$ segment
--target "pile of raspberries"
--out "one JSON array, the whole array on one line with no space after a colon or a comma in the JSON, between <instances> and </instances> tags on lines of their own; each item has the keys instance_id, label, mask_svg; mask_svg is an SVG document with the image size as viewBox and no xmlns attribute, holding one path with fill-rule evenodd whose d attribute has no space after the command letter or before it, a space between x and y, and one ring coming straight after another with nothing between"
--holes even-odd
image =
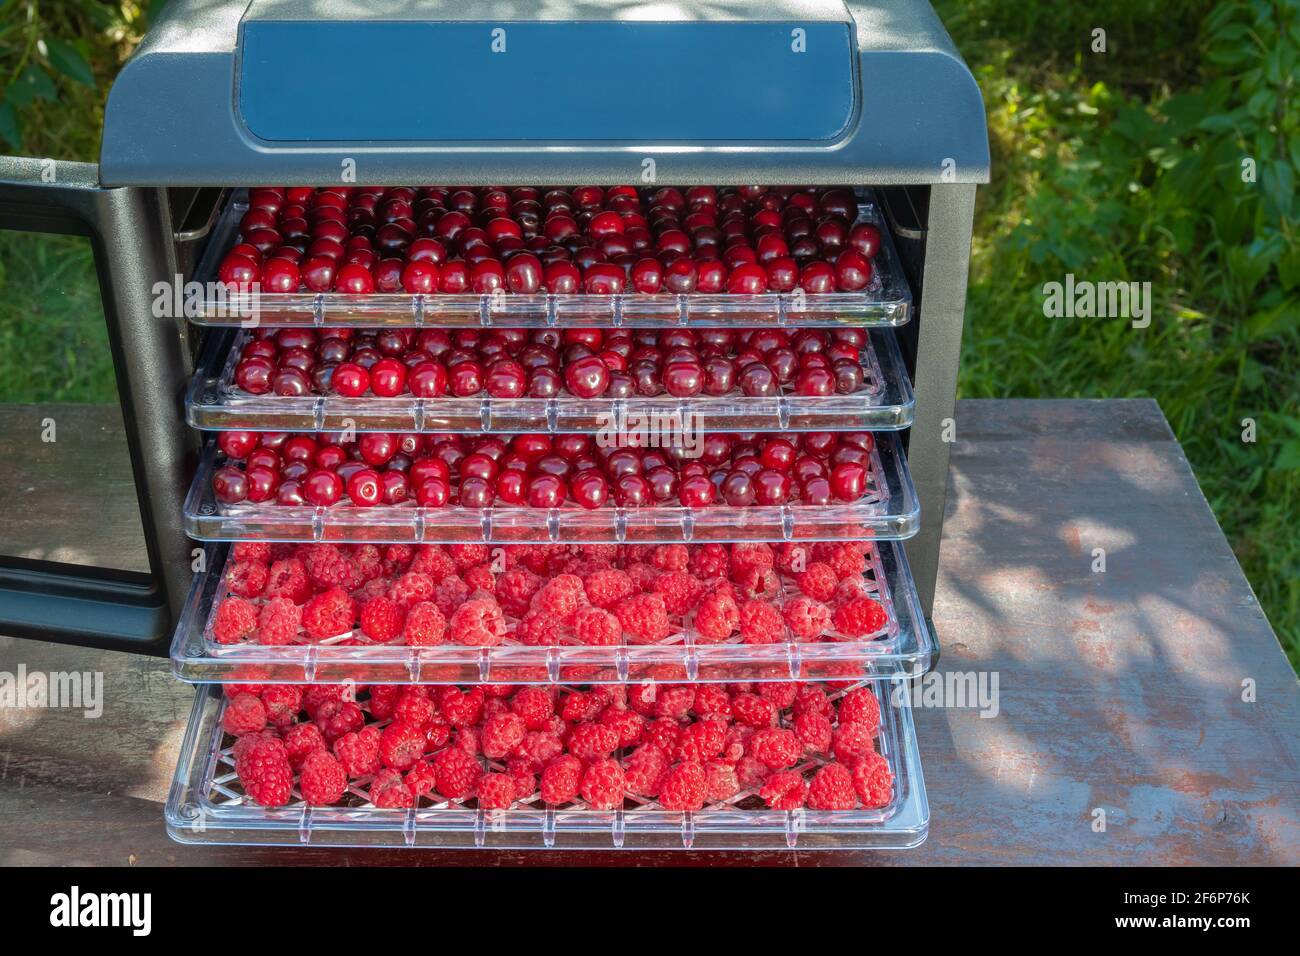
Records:
<instances>
[{"instance_id":1,"label":"pile of raspberries","mask_svg":"<svg viewBox=\"0 0 1300 956\"><path fill-rule=\"evenodd\" d=\"M234 545L223 577L226 591L211 617L211 639L220 644L252 643L273 646L323 642L342 645L585 645L658 644L685 632L698 645L728 643L762 644L867 639L883 635L889 618L865 577L870 543L650 545L522 545L491 548L486 545L297 545L244 542Z\"/></svg>"},{"instance_id":2,"label":"pile of raspberries","mask_svg":"<svg viewBox=\"0 0 1300 956\"><path fill-rule=\"evenodd\" d=\"M833 811L886 807L893 796L893 772L876 748L882 710L874 692L865 685L786 683L593 685L588 687L484 685L470 687L406 685L228 685L221 727L233 739L234 769L247 797L271 808L301 801L313 806L371 804L382 809L453 803L500 811L519 804L610 810L645 804L672 811L695 811L721 803L742 808Z\"/></svg>"}]
</instances>

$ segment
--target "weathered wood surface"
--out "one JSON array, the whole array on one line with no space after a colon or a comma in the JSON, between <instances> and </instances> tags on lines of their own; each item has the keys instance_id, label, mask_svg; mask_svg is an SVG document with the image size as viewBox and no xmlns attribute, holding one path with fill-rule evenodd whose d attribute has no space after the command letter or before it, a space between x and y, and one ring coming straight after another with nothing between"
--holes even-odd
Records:
<instances>
[{"instance_id":1,"label":"weathered wood surface","mask_svg":"<svg viewBox=\"0 0 1300 956\"><path fill-rule=\"evenodd\" d=\"M1065 402L969 401L960 404L935 619L945 646L941 671L998 673L1001 713L987 720L974 710L922 709L916 716L933 819L928 842L917 850L882 853L463 853L182 847L166 838L161 815L193 691L169 677L166 662L0 638L0 670L104 670L107 700L102 718L88 721L75 711L0 711L0 863L171 864L301 863L360 864L716 864L815 865L1007 863L1087 865L1300 863L1300 689L1156 405L1148 401ZM110 533L135 506L128 500L85 517L50 511L49 521L85 527L85 553L120 554ZM1106 572L1092 572L1093 548L1106 549ZM1241 700L1246 680L1254 681L1255 703ZM1104 833L1093 828L1097 808L1106 810ZM119 473L105 487L125 487Z\"/></svg>"}]
</instances>

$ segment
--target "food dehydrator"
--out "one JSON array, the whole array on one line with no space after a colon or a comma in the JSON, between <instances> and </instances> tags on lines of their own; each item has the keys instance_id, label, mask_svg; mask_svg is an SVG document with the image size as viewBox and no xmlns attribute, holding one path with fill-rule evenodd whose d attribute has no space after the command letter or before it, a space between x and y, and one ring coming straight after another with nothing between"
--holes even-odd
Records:
<instances>
[{"instance_id":1,"label":"food dehydrator","mask_svg":"<svg viewBox=\"0 0 1300 956\"><path fill-rule=\"evenodd\" d=\"M928 811L908 695L892 692L938 660L931 624L975 193L990 171L980 91L926 0L614 4L517 0L487 5L411 0L368 6L333 0L173 0L114 83L106 109L100 165L0 159L0 227L89 236L94 247L152 573L148 579L31 561L0 566L0 633L171 657L176 676L200 686L165 817L181 842L556 848L907 847L925 839ZM292 751L291 728L295 728L348 766L346 785L331 801L305 799L300 752L290 781L246 787L238 766ZM703 459L629 438L629 422L698 422ZM339 755L340 739L377 741L400 721L419 727L427 745L411 758L387 742L379 764ZM460 626L470 603L492 626L416 642L413 607L442 604L422 615ZM279 562L309 567L314 594L275 591L259 575ZM347 620L325 639L299 623L327 589ZM555 781L613 763L620 785L609 798ZM586 637L561 597L560 577L583 582L577 605L615 638ZM277 600L293 622L274 642L251 622ZM442 279L404 284L418 237ZM397 580L418 563L441 590L412 596ZM379 361L400 364L396 389L365 388ZM627 591L595 603L592 577L607 570ZM519 365L492 390L470 362ZM807 576L808 561L837 567L833 595ZM533 262L578 264L539 282L523 266ZM837 612L854 601L872 613L850 632ZM716 387L700 387L701 356L719 359ZM388 640L375 640L390 604L404 617ZM743 626L717 624L729 600L750 615ZM509 573L532 589L523 601L501 594ZM271 260L293 261L287 282L269 286ZM359 389L345 388L339 367L361 365ZM308 264L321 249L329 269L309 279ZM564 753L527 753L543 737Z\"/></svg>"}]
</instances>

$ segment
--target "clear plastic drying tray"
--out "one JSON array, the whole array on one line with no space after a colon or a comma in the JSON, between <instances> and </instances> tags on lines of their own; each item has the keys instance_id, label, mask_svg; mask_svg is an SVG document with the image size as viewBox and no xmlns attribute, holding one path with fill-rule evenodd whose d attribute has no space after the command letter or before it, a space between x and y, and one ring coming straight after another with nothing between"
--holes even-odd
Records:
<instances>
[{"instance_id":1,"label":"clear plastic drying tray","mask_svg":"<svg viewBox=\"0 0 1300 956\"><path fill-rule=\"evenodd\" d=\"M309 541L391 543L647 543L906 539L919 530L919 504L897 434L878 432L871 458L866 495L849 504L733 507L718 503L698 510L678 505L629 508L610 506L587 511L575 503L554 510L523 507L468 508L452 505L430 509L410 503L362 507L343 502L329 507L242 503L230 505L217 502L210 482L219 456L214 440L208 442L184 506L185 532L199 541Z\"/></svg>"},{"instance_id":2,"label":"clear plastic drying tray","mask_svg":"<svg viewBox=\"0 0 1300 956\"><path fill-rule=\"evenodd\" d=\"M412 809L379 809L370 804L362 787L353 785L345 796L346 807L313 808L304 804L295 790L290 806L263 809L245 797L234 771L232 741L221 731L222 691L216 686L199 687L165 810L168 833L177 842L194 844L497 849L646 850L903 849L922 844L928 832L929 812L908 694L892 694L893 683L880 683L881 719L878 747L895 777L891 802L880 809L775 811L750 790L696 812L669 811L629 796L622 810L598 811L576 804L550 809L538 797L506 810L483 810L471 799L436 803L425 797Z\"/></svg>"},{"instance_id":3,"label":"clear plastic drying tray","mask_svg":"<svg viewBox=\"0 0 1300 956\"><path fill-rule=\"evenodd\" d=\"M244 192L221 215L195 274L204 294L184 297L184 310L189 320L199 325L248 327L254 325L340 327L635 327L646 328L688 325L702 327L904 325L910 317L912 297L886 222L872 192L860 190L858 222L871 222L880 229L884 240L872 263L876 272L868 289L854 293L676 294L557 295L376 293L363 295L336 293L232 293L219 286L216 277L221 258L237 239L239 221L248 208Z\"/></svg>"},{"instance_id":4,"label":"clear plastic drying tray","mask_svg":"<svg viewBox=\"0 0 1300 956\"><path fill-rule=\"evenodd\" d=\"M173 672L186 682L327 683L500 683L513 684L661 682L713 682L853 680L923 673L930 665L933 645L903 548L895 542L883 542L872 547L864 580L886 611L888 621L877 633L860 639L756 645L741 643L738 636L723 644L696 644L689 620L661 643L595 647L572 643L549 647L520 645L511 635L500 647L477 647L451 644L417 647L384 645L340 646L337 641L353 636L353 631L324 643L269 646L254 643L220 644L210 634L216 607L229 592L223 580L227 554L226 547L208 547L203 571L196 576L171 646Z\"/></svg>"},{"instance_id":5,"label":"clear plastic drying tray","mask_svg":"<svg viewBox=\"0 0 1300 956\"><path fill-rule=\"evenodd\" d=\"M283 431L340 430L422 432L596 432L610 421L637 420L637 416L668 415L697 416L709 431L902 429L911 425L914 400L909 378L891 330L873 330L862 356L865 387L853 395L749 397L738 392L725 396L683 399L667 396L614 399L453 397L422 399L407 395L393 398L367 397L253 395L238 388L233 379L240 352L251 333L243 332L214 339L206 349L204 359L191 384L186 402L188 422L196 428Z\"/></svg>"}]
</instances>

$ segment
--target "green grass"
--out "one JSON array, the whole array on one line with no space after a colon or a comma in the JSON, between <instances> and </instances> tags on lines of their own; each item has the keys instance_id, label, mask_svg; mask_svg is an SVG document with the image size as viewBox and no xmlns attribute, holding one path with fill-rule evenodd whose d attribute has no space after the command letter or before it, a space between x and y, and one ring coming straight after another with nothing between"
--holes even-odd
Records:
<instances>
[{"instance_id":1,"label":"green grass","mask_svg":"<svg viewBox=\"0 0 1300 956\"><path fill-rule=\"evenodd\" d=\"M1300 107L1295 98L1300 32L1300 0L1099 0L1033 4L1017 0L937 0L936 7L984 90L993 156L993 182L979 194L960 391L970 397L1154 397L1169 419L1225 532L1295 667L1300 667L1300 247L1295 193L1300 164ZM104 97L120 61L138 39L156 2L0 0L0 139L7 139L4 102L18 101L9 149L29 155L94 160ZM87 246L77 240L0 236L0 401L114 401L115 391ZM1096 281L1151 281L1156 304L1151 327L1134 331L1125 320L1048 320L1042 313L1042 286L1069 273ZM74 44L92 72L92 84L41 52L42 36L64 37ZM15 83L33 65L50 75L55 96L32 96ZM1239 162L1248 155L1259 165L1256 183L1242 183ZM1240 441L1245 417L1257 422L1258 442ZM1106 30L1107 52L1090 50L1095 28Z\"/></svg>"}]
</instances>

